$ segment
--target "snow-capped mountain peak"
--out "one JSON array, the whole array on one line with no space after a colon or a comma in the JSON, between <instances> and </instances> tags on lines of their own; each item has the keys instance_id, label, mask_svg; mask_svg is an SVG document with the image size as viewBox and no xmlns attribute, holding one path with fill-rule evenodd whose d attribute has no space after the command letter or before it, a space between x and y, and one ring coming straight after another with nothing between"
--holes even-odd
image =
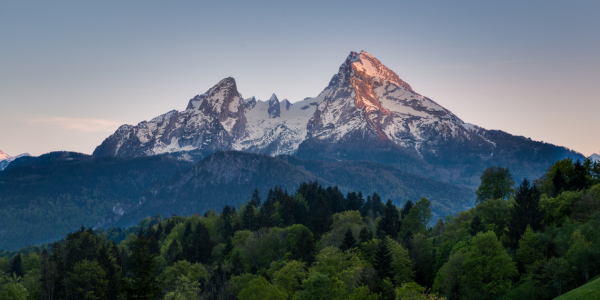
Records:
<instances>
[{"instance_id":1,"label":"snow-capped mountain peak","mask_svg":"<svg viewBox=\"0 0 600 300\"><path fill-rule=\"evenodd\" d=\"M172 111L148 121L141 122L137 125L123 125L94 151L94 155L141 156L178 152L186 159L198 159L220 150L239 150L273 155L294 154L302 158L333 160L372 160L390 164L411 165L420 171L425 164L443 176L456 176L468 168L469 172L478 172L478 168L497 160L497 165L517 162L533 153L543 153L540 148L556 146L536 142L497 131L489 131L472 124L468 124L434 101L415 92L410 85L369 53L362 51L349 54L324 90L316 97L293 103L287 100L280 101L274 93L268 100L259 100L254 97L243 99L237 88L235 80L230 77L223 79L205 93L192 98L184 111ZM567 149L553 152L561 155L539 155L538 162L541 172L556 160L573 155ZM477 177L470 173L464 178L471 184L477 181ZM514 168L523 168L515 163Z\"/></svg>"},{"instance_id":2,"label":"snow-capped mountain peak","mask_svg":"<svg viewBox=\"0 0 600 300\"><path fill-rule=\"evenodd\" d=\"M15 156L11 156L5 153L0 150L0 170L2 170L11 162L21 157L32 156L28 153L23 153Z\"/></svg>"},{"instance_id":3,"label":"snow-capped mountain peak","mask_svg":"<svg viewBox=\"0 0 600 300\"><path fill-rule=\"evenodd\" d=\"M10 158L11 156L5 153L0 150L0 161L5 160Z\"/></svg>"},{"instance_id":4,"label":"snow-capped mountain peak","mask_svg":"<svg viewBox=\"0 0 600 300\"><path fill-rule=\"evenodd\" d=\"M589 158L591 160L595 162L600 162L600 155L596 153L592 154Z\"/></svg>"},{"instance_id":5,"label":"snow-capped mountain peak","mask_svg":"<svg viewBox=\"0 0 600 300\"><path fill-rule=\"evenodd\" d=\"M404 87L411 91L413 91L409 84L400 79L397 74L385 66L377 59L365 51L364 50L359 53L353 52L350 53L348 60L351 65L353 70L362 76L369 77L375 81L389 81L399 87Z\"/></svg>"}]
</instances>

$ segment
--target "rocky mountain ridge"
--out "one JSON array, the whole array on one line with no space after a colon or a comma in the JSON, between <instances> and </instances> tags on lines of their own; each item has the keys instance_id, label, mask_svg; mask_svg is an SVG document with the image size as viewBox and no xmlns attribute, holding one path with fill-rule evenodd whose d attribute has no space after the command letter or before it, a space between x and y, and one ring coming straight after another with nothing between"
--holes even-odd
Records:
<instances>
[{"instance_id":1,"label":"rocky mountain ridge","mask_svg":"<svg viewBox=\"0 0 600 300\"><path fill-rule=\"evenodd\" d=\"M237 150L272 155L296 155L305 159L330 160L368 160L391 165L410 172L472 187L477 186L479 173L487 166L496 165L508 167L515 171L515 178L539 176L554 161L568 157L576 159L584 156L571 150L498 131L485 129L465 122L434 101L417 93L395 73L365 51L351 52L327 86L318 96L293 103L286 100L280 101L275 94L267 102L253 98L243 99L233 78L225 78L205 93L190 100L185 111L172 111L151 120L142 122L137 125L123 125L94 150L94 155L145 156L169 152L178 154L181 159L197 161L218 150Z\"/></svg>"},{"instance_id":2,"label":"rocky mountain ridge","mask_svg":"<svg viewBox=\"0 0 600 300\"><path fill-rule=\"evenodd\" d=\"M5 153L0 150L0 171L4 170L8 165L8 164L17 159L21 157L23 157L32 156L28 153L23 153L16 156L11 156Z\"/></svg>"}]
</instances>

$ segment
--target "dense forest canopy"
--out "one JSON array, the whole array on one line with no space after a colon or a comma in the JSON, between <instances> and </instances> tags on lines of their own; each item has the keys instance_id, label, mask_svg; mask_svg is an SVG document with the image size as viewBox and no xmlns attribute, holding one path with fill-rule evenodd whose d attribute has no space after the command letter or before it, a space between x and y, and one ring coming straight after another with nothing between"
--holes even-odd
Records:
<instances>
[{"instance_id":1,"label":"dense forest canopy","mask_svg":"<svg viewBox=\"0 0 600 300\"><path fill-rule=\"evenodd\" d=\"M555 162L543 177L532 181L524 180L515 187L503 185L495 186L494 176L483 176L480 191L511 190L488 195L507 195L506 199L494 197L480 199L474 208L440 219L432 220L431 203L425 198L397 207L376 193L365 195L360 192L341 193L336 187L324 187L315 182L302 183L293 194L277 186L261 197L258 190L248 196L248 202L238 207L226 206L219 212L211 211L201 215L163 217L159 215L142 220L137 226L126 229L112 228L105 231L82 228L59 241L44 247L31 247L0 254L0 299L363 299L551 299L588 282L600 272L600 163L566 160ZM487 175L505 171L497 168L487 171Z\"/></svg>"}]
</instances>

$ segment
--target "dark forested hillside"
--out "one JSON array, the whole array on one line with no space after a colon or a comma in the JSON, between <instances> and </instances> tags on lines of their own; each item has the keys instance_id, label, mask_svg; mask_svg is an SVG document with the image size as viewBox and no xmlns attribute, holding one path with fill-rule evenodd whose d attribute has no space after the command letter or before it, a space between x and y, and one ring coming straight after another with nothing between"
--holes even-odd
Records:
<instances>
[{"instance_id":1,"label":"dark forested hillside","mask_svg":"<svg viewBox=\"0 0 600 300\"><path fill-rule=\"evenodd\" d=\"M64 237L65 234L82 226L92 226L102 214L117 202L126 199L137 199L142 192L154 182L167 179L177 172L190 167L191 163L177 160L167 156L159 156L135 158L98 157L72 152L54 152L37 157L23 157L13 162L4 170L0 172L0 248L11 249Z\"/></svg>"},{"instance_id":2,"label":"dark forested hillside","mask_svg":"<svg viewBox=\"0 0 600 300\"><path fill-rule=\"evenodd\" d=\"M261 196L266 196L268 189L277 185L290 192L294 192L299 183L306 181L316 181L325 185L337 185L342 192L361 191L368 193L378 192L385 199L389 199L399 205L409 200L416 200L422 197L431 199L433 212L437 215L444 215L462 210L472 206L475 198L474 192L468 189L403 172L392 167L370 162L359 162L347 161L337 162L307 161L290 156L272 157L265 155L233 151L216 153L199 162L192 169L179 173L167 181L155 185L145 192L139 205L125 200L116 207L127 212L122 216L112 211L107 213L98 223L96 227L119 226L129 226L136 223L142 218L160 213L164 215L189 215L195 213L203 213L210 208L219 210L226 205L236 206L247 201L250 193L257 188Z\"/></svg>"},{"instance_id":3,"label":"dark forested hillside","mask_svg":"<svg viewBox=\"0 0 600 300\"><path fill-rule=\"evenodd\" d=\"M116 299L312 300L316 299L389 300L413 299L417 300L510 299L551 300L581 286L594 289L594 277L600 275L600 163L565 160L557 161L541 178L532 181L524 180L513 187L512 175L503 168L489 168L482 174L477 206L442 218L434 218L430 201L426 197L399 207L373 193L350 192L345 195L337 188L304 181L290 193L277 186L272 187L264 198L256 190L245 196L249 200L237 208L229 205L220 210L188 216L148 217L129 229L113 228L103 230L81 229L42 249L31 247L12 252L0 252L0 299ZM565 299L594 299L595 293L579 290L565 295ZM218 174L239 180L234 166ZM241 157L222 152L232 164ZM508 185L494 180L499 176L504 177ZM269 163L286 165L280 160Z\"/></svg>"}]
</instances>

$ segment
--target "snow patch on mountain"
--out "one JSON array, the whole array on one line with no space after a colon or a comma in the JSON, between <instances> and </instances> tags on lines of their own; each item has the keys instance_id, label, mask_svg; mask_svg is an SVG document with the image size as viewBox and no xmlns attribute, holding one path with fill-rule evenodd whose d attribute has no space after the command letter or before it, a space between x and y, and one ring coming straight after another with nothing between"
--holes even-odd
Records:
<instances>
[{"instance_id":1,"label":"snow patch on mountain","mask_svg":"<svg viewBox=\"0 0 600 300\"><path fill-rule=\"evenodd\" d=\"M2 170L6 168L10 162L11 162L21 157L23 157L32 156L28 153L23 153L15 156L11 156L5 153L0 150L0 170Z\"/></svg>"},{"instance_id":2,"label":"snow patch on mountain","mask_svg":"<svg viewBox=\"0 0 600 300\"><path fill-rule=\"evenodd\" d=\"M595 162L600 162L600 155L595 153L593 154L588 158L591 160Z\"/></svg>"}]
</instances>

